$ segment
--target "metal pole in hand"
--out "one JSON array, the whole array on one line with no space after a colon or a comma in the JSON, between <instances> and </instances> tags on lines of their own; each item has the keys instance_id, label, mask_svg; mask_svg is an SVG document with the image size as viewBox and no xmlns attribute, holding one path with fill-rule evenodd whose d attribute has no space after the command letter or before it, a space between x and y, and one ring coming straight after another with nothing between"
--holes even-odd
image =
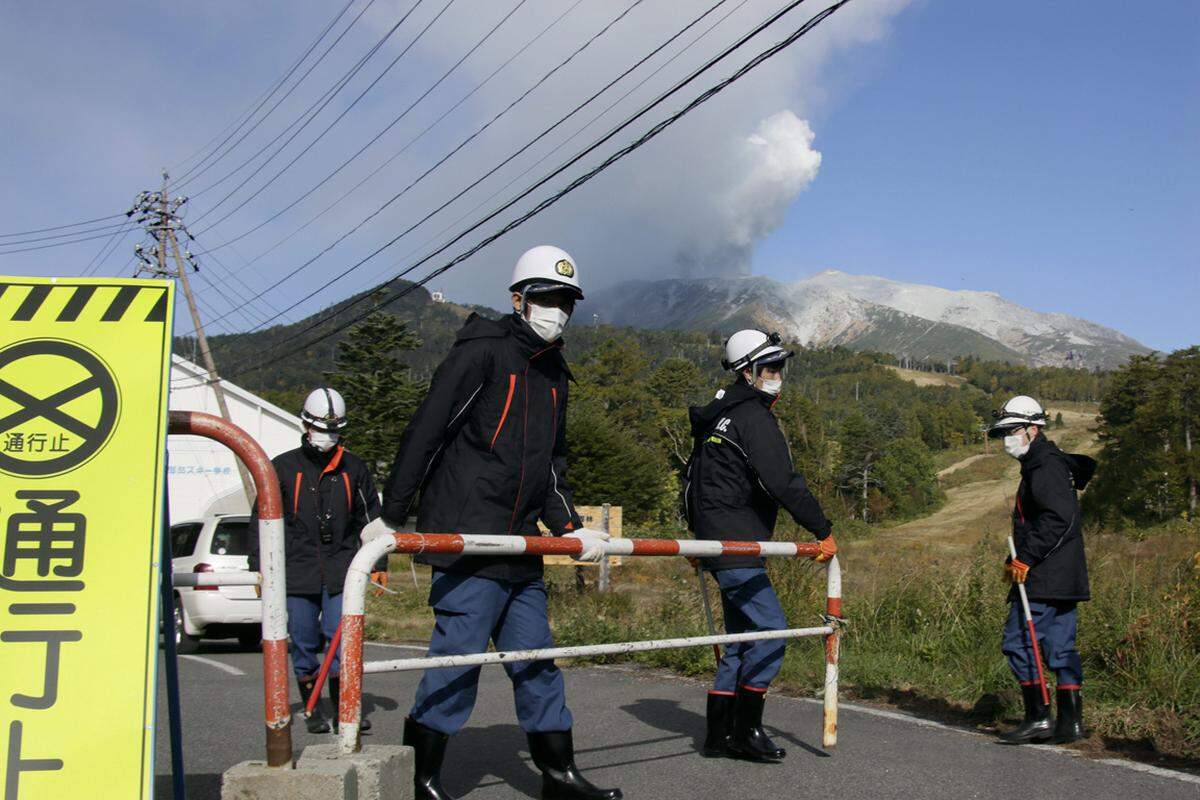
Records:
<instances>
[{"instance_id":1,"label":"metal pole in hand","mask_svg":"<svg viewBox=\"0 0 1200 800\"><path fill-rule=\"evenodd\" d=\"M702 567L697 563L696 570L698 581L699 592L701 599L708 631L710 635L716 635L715 626L711 607L708 595L707 588ZM714 659L719 667L721 657L719 645L713 644Z\"/></svg>"},{"instance_id":2,"label":"metal pole in hand","mask_svg":"<svg viewBox=\"0 0 1200 800\"><path fill-rule=\"evenodd\" d=\"M1050 700L1042 665L1041 655L1030 607L1024 583L1018 582L1017 586L1031 640L1034 659L1036 665L1038 680L1044 704L1049 705ZM1009 535L1008 541L1011 558L1017 561L1017 553L1013 537Z\"/></svg>"}]
</instances>

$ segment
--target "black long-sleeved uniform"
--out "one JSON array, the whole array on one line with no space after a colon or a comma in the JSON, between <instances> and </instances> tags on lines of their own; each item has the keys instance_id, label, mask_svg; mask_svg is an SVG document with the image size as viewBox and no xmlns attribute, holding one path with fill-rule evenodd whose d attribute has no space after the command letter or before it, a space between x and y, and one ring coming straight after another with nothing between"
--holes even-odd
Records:
<instances>
[{"instance_id":1,"label":"black long-sleeved uniform","mask_svg":"<svg viewBox=\"0 0 1200 800\"><path fill-rule=\"evenodd\" d=\"M323 584L332 596L342 591L348 566L359 549L361 528L380 515L379 497L369 469L363 461L341 446L326 452L318 451L304 438L301 447L281 454L272 460L279 481L284 509L286 587L287 594L319 594ZM257 571L259 559L257 531L258 508L256 503L251 516L250 568ZM377 570L386 570L386 556L374 565Z\"/></svg>"},{"instance_id":2,"label":"black long-sleeved uniform","mask_svg":"<svg viewBox=\"0 0 1200 800\"><path fill-rule=\"evenodd\" d=\"M770 408L775 398L739 381L720 391L708 405L689 409L694 443L685 485L684 500L690 527L698 539L764 541L772 539L779 506L784 507L800 525L821 540L830 535L832 526L801 475L795 472L787 443ZM763 559L750 556L729 556L701 560L708 570L760 566Z\"/></svg>"},{"instance_id":3,"label":"black long-sleeved uniform","mask_svg":"<svg viewBox=\"0 0 1200 800\"><path fill-rule=\"evenodd\" d=\"M1094 472L1097 462L1086 456L1065 453L1043 435L1038 435L1021 458L1021 479L1013 512L1013 536L1019 560L1030 567L1025 586L1030 600L1083 601L1091 599L1077 490L1082 490ZM1010 602L1018 597L1015 585L1009 595Z\"/></svg>"},{"instance_id":4,"label":"black long-sleeved uniform","mask_svg":"<svg viewBox=\"0 0 1200 800\"><path fill-rule=\"evenodd\" d=\"M495 322L473 314L464 324L451 351L435 373L429 391L404 432L384 490L383 518L395 527L405 519L417 490L421 491L416 530L421 532L538 535L537 523L540 518L555 536L581 527L567 479L566 417L569 373L558 342L548 345L515 313ZM417 560L446 570L511 581L531 580L543 574L541 557L509 557L422 555Z\"/></svg>"}]
</instances>

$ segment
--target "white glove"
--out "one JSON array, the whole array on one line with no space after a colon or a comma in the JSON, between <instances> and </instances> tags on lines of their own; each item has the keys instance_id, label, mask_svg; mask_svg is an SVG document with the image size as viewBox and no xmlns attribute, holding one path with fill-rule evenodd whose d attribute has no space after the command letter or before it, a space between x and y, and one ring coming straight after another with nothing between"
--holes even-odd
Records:
<instances>
[{"instance_id":1,"label":"white glove","mask_svg":"<svg viewBox=\"0 0 1200 800\"><path fill-rule=\"evenodd\" d=\"M388 536L393 535L396 531L386 524L381 516L368 523L362 530L360 534L360 540L364 545L381 536Z\"/></svg>"},{"instance_id":2,"label":"white glove","mask_svg":"<svg viewBox=\"0 0 1200 800\"><path fill-rule=\"evenodd\" d=\"M595 563L600 561L606 553L602 543L610 540L610 534L604 531L585 527L567 534L562 538L574 538L582 540L583 548L581 553L576 560Z\"/></svg>"}]
</instances>

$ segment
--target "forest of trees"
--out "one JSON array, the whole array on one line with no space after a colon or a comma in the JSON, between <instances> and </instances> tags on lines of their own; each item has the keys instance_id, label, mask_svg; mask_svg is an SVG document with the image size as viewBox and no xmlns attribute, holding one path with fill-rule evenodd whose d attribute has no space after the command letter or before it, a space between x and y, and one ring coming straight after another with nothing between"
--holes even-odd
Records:
<instances>
[{"instance_id":1,"label":"forest of trees","mask_svg":"<svg viewBox=\"0 0 1200 800\"><path fill-rule=\"evenodd\" d=\"M973 358L959 360L954 371L973 385L990 394L1005 395L1024 394L1048 400L1092 402L1098 402L1105 391L1110 373L1062 367L1030 367L1002 362L986 362Z\"/></svg>"},{"instance_id":2,"label":"forest of trees","mask_svg":"<svg viewBox=\"0 0 1200 800\"><path fill-rule=\"evenodd\" d=\"M1045 403L1059 428L1054 401L1101 401L1101 469L1087 499L1090 517L1120 525L1196 514L1200 418L1200 347L1166 356L1134 358L1124 369L1108 373L963 360L952 366L963 382L921 387L884 367L893 358L839 348L795 349L775 411L797 466L832 518L880 522L927 514L943 501L934 463L939 452L980 446L990 412L1015 393L1028 393ZM680 478L691 447L686 407L704 403L731 377L720 368L723 333L648 331L599 326L570 328L566 353L576 378L569 410L570 476L579 504L621 504L630 524L674 527L681 523L678 501ZM416 331L390 313L370 315L339 340L321 375L346 395L352 421L347 441L383 477L389 466L401 431L422 398L434 366L447 351L462 315L426 316ZM296 407L311 386L290 376L273 380L264 394L285 407ZM437 348L421 340L432 334Z\"/></svg>"},{"instance_id":3,"label":"forest of trees","mask_svg":"<svg viewBox=\"0 0 1200 800\"><path fill-rule=\"evenodd\" d=\"M1193 346L1164 356L1133 357L1127 365L1109 376L1109 386L1101 401L1099 435L1103 447L1096 479L1085 497L1085 509L1094 518L1117 527L1181 517L1196 519L1200 478L1200 358L1200 346Z\"/></svg>"},{"instance_id":4,"label":"forest of trees","mask_svg":"<svg viewBox=\"0 0 1200 800\"><path fill-rule=\"evenodd\" d=\"M936 451L980 442L982 421L993 404L987 396L972 387L919 387L880 367L877 357L836 349L801 350L789 365L786 389L775 409L797 465L833 517L875 521L915 515L934 507L941 499L931 455ZM570 357L576 381L568 414L572 481L580 504L611 502L622 505L631 524L679 524L679 479L691 447L687 406L706 402L730 377L719 366L723 335L716 334L649 332L604 328L572 330ZM374 467L379 478L386 471L400 433L428 384L406 364L421 340L391 315L375 314L353 328L338 345L333 368L324 376L347 397L352 421L347 442ZM306 387L290 386L269 392L278 403L297 403Z\"/></svg>"}]
</instances>

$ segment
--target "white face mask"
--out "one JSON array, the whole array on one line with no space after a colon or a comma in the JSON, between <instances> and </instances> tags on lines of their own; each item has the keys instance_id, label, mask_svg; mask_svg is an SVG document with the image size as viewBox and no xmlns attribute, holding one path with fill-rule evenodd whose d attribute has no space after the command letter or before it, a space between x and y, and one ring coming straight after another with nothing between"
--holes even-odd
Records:
<instances>
[{"instance_id":1,"label":"white face mask","mask_svg":"<svg viewBox=\"0 0 1200 800\"><path fill-rule=\"evenodd\" d=\"M1020 458L1028 452L1030 444L1024 440L1024 436L1019 435L1004 436L1003 443L1005 451L1014 458Z\"/></svg>"},{"instance_id":2,"label":"white face mask","mask_svg":"<svg viewBox=\"0 0 1200 800\"><path fill-rule=\"evenodd\" d=\"M783 382L782 378L773 380L769 380L764 378L761 382L761 391L776 397L780 393Z\"/></svg>"},{"instance_id":3,"label":"white face mask","mask_svg":"<svg viewBox=\"0 0 1200 800\"><path fill-rule=\"evenodd\" d=\"M327 452L335 447L340 438L340 434L315 430L310 430L307 435L309 443L321 452Z\"/></svg>"},{"instance_id":4,"label":"white face mask","mask_svg":"<svg viewBox=\"0 0 1200 800\"><path fill-rule=\"evenodd\" d=\"M527 321L537 334L547 342L554 342L561 336L570 318L569 314L562 310L557 308L540 306L531 302L527 304L528 312Z\"/></svg>"}]
</instances>

